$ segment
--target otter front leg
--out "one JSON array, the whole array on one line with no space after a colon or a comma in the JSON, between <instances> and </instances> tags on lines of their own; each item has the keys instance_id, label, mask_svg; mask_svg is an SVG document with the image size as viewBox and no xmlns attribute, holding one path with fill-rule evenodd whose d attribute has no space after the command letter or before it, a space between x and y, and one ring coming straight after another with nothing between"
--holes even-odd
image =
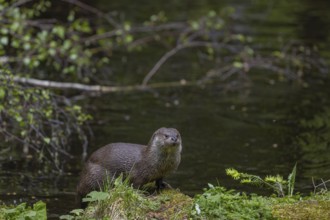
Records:
<instances>
[{"instance_id":1,"label":"otter front leg","mask_svg":"<svg viewBox=\"0 0 330 220\"><path fill-rule=\"evenodd\" d=\"M171 189L172 187L167 183L163 181L163 178L159 178L161 179L157 179L156 182L156 190L158 191L162 189L169 188Z\"/></svg>"}]
</instances>

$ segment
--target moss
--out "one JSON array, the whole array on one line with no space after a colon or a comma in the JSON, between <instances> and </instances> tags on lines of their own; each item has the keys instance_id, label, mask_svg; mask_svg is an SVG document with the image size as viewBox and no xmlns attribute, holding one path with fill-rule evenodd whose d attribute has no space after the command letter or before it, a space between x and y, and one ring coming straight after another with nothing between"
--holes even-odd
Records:
<instances>
[{"instance_id":1,"label":"moss","mask_svg":"<svg viewBox=\"0 0 330 220\"><path fill-rule=\"evenodd\" d=\"M148 220L149 218L162 219L187 219L191 210L193 203L193 199L190 197L181 193L178 191L172 189L168 189L163 191L159 194L150 199L152 199L153 200L160 204L159 208L156 210L147 213Z\"/></svg>"},{"instance_id":2,"label":"moss","mask_svg":"<svg viewBox=\"0 0 330 220\"><path fill-rule=\"evenodd\" d=\"M315 199L312 197L309 199L301 201L298 201L292 204L280 204L273 206L273 212L274 217L285 220L290 220L288 219L297 220L310 219L314 219L323 220L330 219L330 196L324 200L320 200L320 198Z\"/></svg>"}]
</instances>

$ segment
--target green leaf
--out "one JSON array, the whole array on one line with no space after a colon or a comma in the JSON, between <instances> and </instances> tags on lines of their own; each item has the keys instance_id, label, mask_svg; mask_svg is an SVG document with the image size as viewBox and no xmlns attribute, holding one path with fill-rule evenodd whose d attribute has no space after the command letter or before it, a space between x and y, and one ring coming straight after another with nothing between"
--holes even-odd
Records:
<instances>
[{"instance_id":1,"label":"green leaf","mask_svg":"<svg viewBox=\"0 0 330 220\"><path fill-rule=\"evenodd\" d=\"M83 202L87 202L102 201L108 198L109 197L109 193L103 192L93 191L89 193L86 198L83 198Z\"/></svg>"},{"instance_id":2,"label":"green leaf","mask_svg":"<svg viewBox=\"0 0 330 220\"><path fill-rule=\"evenodd\" d=\"M74 21L75 17L75 12L74 11L70 11L68 18L67 18L69 22L70 22Z\"/></svg>"},{"instance_id":3,"label":"green leaf","mask_svg":"<svg viewBox=\"0 0 330 220\"><path fill-rule=\"evenodd\" d=\"M7 45L8 43L8 37L4 36L0 38L0 43L4 45Z\"/></svg>"},{"instance_id":4,"label":"green leaf","mask_svg":"<svg viewBox=\"0 0 330 220\"><path fill-rule=\"evenodd\" d=\"M233 35L233 38L240 41L240 42L244 42L245 40L245 36L241 34L235 34L237 35Z\"/></svg>"},{"instance_id":5,"label":"green leaf","mask_svg":"<svg viewBox=\"0 0 330 220\"><path fill-rule=\"evenodd\" d=\"M237 61L233 63L233 65L235 68L239 68L239 69L243 68L243 64L244 63L240 62Z\"/></svg>"},{"instance_id":6,"label":"green leaf","mask_svg":"<svg viewBox=\"0 0 330 220\"><path fill-rule=\"evenodd\" d=\"M24 216L25 218L28 217L32 219L36 217L37 216L37 212L32 210L30 210L26 212L21 214L21 216Z\"/></svg>"},{"instance_id":7,"label":"green leaf","mask_svg":"<svg viewBox=\"0 0 330 220\"><path fill-rule=\"evenodd\" d=\"M48 144L50 144L51 139L49 137L45 137L44 139L43 137L44 142Z\"/></svg>"},{"instance_id":8,"label":"green leaf","mask_svg":"<svg viewBox=\"0 0 330 220\"><path fill-rule=\"evenodd\" d=\"M28 57L26 57L23 59L23 63L26 65L29 65L31 61L32 60Z\"/></svg>"},{"instance_id":9,"label":"green leaf","mask_svg":"<svg viewBox=\"0 0 330 220\"><path fill-rule=\"evenodd\" d=\"M216 12L213 10L212 10L208 12L208 16L211 17L215 17L216 16Z\"/></svg>"},{"instance_id":10,"label":"green leaf","mask_svg":"<svg viewBox=\"0 0 330 220\"><path fill-rule=\"evenodd\" d=\"M70 220L74 219L74 216L68 215L61 215L59 218L59 219Z\"/></svg>"},{"instance_id":11,"label":"green leaf","mask_svg":"<svg viewBox=\"0 0 330 220\"><path fill-rule=\"evenodd\" d=\"M54 31L52 32L58 36L63 39L65 36L65 30L63 26L57 26L55 27L54 27L52 31Z\"/></svg>"},{"instance_id":12,"label":"green leaf","mask_svg":"<svg viewBox=\"0 0 330 220\"><path fill-rule=\"evenodd\" d=\"M288 177L288 195L291 196L293 195L295 182L296 174L296 170L297 164L296 162L295 166L294 166L292 171Z\"/></svg>"},{"instance_id":13,"label":"green leaf","mask_svg":"<svg viewBox=\"0 0 330 220\"><path fill-rule=\"evenodd\" d=\"M75 209L69 212L77 216L79 216L85 211L82 209Z\"/></svg>"},{"instance_id":14,"label":"green leaf","mask_svg":"<svg viewBox=\"0 0 330 220\"><path fill-rule=\"evenodd\" d=\"M78 54L74 53L70 54L70 59L72 60L76 60L78 58Z\"/></svg>"},{"instance_id":15,"label":"green leaf","mask_svg":"<svg viewBox=\"0 0 330 220\"><path fill-rule=\"evenodd\" d=\"M0 99L3 99L5 97L5 93L6 94L4 89L2 88L0 88Z\"/></svg>"},{"instance_id":16,"label":"green leaf","mask_svg":"<svg viewBox=\"0 0 330 220\"><path fill-rule=\"evenodd\" d=\"M198 30L200 27L199 23L196 21L194 21L190 23L191 26L193 30Z\"/></svg>"}]
</instances>

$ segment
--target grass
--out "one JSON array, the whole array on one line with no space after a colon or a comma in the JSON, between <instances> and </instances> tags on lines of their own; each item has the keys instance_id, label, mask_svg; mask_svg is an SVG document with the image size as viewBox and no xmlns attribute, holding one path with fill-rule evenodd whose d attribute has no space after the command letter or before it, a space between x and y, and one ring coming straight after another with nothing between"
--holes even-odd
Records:
<instances>
[{"instance_id":1,"label":"grass","mask_svg":"<svg viewBox=\"0 0 330 220\"><path fill-rule=\"evenodd\" d=\"M141 219L187 219L193 204L193 199L175 190L170 189L168 190L164 190L160 193L156 193L153 186L149 186L143 190L139 190L135 189L129 184L127 180L123 181L121 176L112 182L107 182L103 192L98 192L94 191L88 194L86 198L82 201L90 202L88 206L85 210L80 209L72 210L70 214L61 216L60 218L69 220L74 219ZM148 191L154 192L151 194Z\"/></svg>"}]
</instances>

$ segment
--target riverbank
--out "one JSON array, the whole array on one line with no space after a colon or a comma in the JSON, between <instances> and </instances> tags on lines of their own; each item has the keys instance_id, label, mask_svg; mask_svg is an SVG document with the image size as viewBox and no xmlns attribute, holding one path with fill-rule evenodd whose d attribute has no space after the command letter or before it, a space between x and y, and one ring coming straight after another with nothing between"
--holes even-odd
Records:
<instances>
[{"instance_id":1,"label":"riverbank","mask_svg":"<svg viewBox=\"0 0 330 220\"><path fill-rule=\"evenodd\" d=\"M112 189L107 192L94 192L89 195L86 200L90 202L89 206L84 210L80 209L76 209L65 215L60 216L60 219L101 219L105 218L114 219L330 219L330 192L324 191L306 196L299 195L280 197L274 195L268 196L261 196L253 194L247 194L233 190L228 190L220 186L209 185L202 194L197 194L192 198L183 194L177 190L171 189L164 190L160 193L153 193L151 194L144 190L139 190L133 189L129 184L117 181ZM2 205L0 208L0 219L47 219L46 212L46 204L40 201L31 207L21 204L15 207Z\"/></svg>"}]
</instances>

